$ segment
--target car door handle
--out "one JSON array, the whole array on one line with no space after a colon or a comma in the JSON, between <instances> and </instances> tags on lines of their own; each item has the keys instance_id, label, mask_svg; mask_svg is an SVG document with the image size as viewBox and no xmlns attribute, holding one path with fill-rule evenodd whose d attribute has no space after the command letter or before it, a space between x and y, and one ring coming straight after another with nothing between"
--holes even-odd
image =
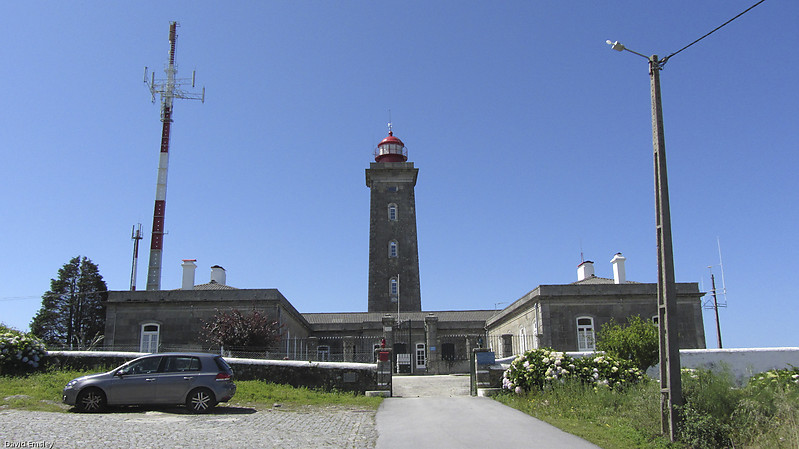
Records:
<instances>
[{"instance_id":1,"label":"car door handle","mask_svg":"<svg viewBox=\"0 0 799 449\"><path fill-rule=\"evenodd\" d=\"M156 378L146 378L145 381L148 382L152 382L156 381Z\"/></svg>"},{"instance_id":2,"label":"car door handle","mask_svg":"<svg viewBox=\"0 0 799 449\"><path fill-rule=\"evenodd\" d=\"M194 378L191 376L184 376L183 379L186 380L191 380Z\"/></svg>"}]
</instances>

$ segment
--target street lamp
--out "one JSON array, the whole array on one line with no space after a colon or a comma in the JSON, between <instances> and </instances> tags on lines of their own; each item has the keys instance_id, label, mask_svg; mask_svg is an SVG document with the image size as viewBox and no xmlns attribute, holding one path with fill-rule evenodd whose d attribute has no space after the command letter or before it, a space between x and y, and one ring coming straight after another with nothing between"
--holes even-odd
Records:
<instances>
[{"instance_id":1,"label":"street lamp","mask_svg":"<svg viewBox=\"0 0 799 449\"><path fill-rule=\"evenodd\" d=\"M658 281L657 286L660 353L661 419L661 433L668 433L671 441L676 441L679 418L677 408L683 404L679 353L676 326L676 296L668 188L659 73L668 58L659 59L657 55L647 56L629 49L620 43L607 41L613 50L629 52L648 59L651 85L651 98L656 202L655 200L658 265Z\"/></svg>"}]
</instances>

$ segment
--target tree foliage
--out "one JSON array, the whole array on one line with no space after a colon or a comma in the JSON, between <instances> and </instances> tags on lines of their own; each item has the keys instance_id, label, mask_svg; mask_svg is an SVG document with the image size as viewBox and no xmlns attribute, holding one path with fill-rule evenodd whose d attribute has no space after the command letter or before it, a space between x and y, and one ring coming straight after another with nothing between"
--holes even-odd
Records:
<instances>
[{"instance_id":1,"label":"tree foliage","mask_svg":"<svg viewBox=\"0 0 799 449\"><path fill-rule=\"evenodd\" d=\"M657 325L636 315L628 317L626 326L619 324L613 319L602 326L597 336L597 349L610 355L632 361L642 372L659 362L659 337Z\"/></svg>"},{"instance_id":2,"label":"tree foliage","mask_svg":"<svg viewBox=\"0 0 799 449\"><path fill-rule=\"evenodd\" d=\"M206 341L227 348L239 347L262 348L272 348L278 343L281 336L281 326L278 321L257 310L252 310L246 315L236 308L229 311L220 311L209 321L204 323L203 331Z\"/></svg>"},{"instance_id":3,"label":"tree foliage","mask_svg":"<svg viewBox=\"0 0 799 449\"><path fill-rule=\"evenodd\" d=\"M73 349L84 349L98 342L103 336L105 324L105 302L107 298L107 286L99 272L99 267L86 257L75 256L59 270L57 279L51 279L50 290L43 295L41 308L31 322L31 333L42 339L47 344L54 347L67 347Z\"/></svg>"}]
</instances>

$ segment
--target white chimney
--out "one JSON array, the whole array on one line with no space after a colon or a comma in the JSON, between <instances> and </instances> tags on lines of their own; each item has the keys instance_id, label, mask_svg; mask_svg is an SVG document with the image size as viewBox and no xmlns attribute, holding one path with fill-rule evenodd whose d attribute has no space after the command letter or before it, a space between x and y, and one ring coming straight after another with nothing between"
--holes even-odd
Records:
<instances>
[{"instance_id":1,"label":"white chimney","mask_svg":"<svg viewBox=\"0 0 799 449\"><path fill-rule=\"evenodd\" d=\"M221 284L226 286L226 273L224 268L218 265L211 266L211 282Z\"/></svg>"},{"instance_id":2,"label":"white chimney","mask_svg":"<svg viewBox=\"0 0 799 449\"><path fill-rule=\"evenodd\" d=\"M594 276L594 267L592 261L583 261L578 267L578 272L577 270L578 277L578 281L580 281Z\"/></svg>"},{"instance_id":3,"label":"white chimney","mask_svg":"<svg viewBox=\"0 0 799 449\"><path fill-rule=\"evenodd\" d=\"M616 253L611 262L613 266L614 282L616 284L626 284L626 279L625 264L626 258L620 253Z\"/></svg>"},{"instance_id":4,"label":"white chimney","mask_svg":"<svg viewBox=\"0 0 799 449\"><path fill-rule=\"evenodd\" d=\"M194 286L196 265L196 259L183 259L181 266L183 269L182 290L193 290Z\"/></svg>"}]
</instances>

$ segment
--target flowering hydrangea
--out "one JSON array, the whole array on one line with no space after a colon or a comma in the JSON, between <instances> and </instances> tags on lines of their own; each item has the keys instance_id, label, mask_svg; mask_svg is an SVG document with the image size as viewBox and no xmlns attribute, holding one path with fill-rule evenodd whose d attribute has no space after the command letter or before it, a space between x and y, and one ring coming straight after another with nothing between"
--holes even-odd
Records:
<instances>
[{"instance_id":1,"label":"flowering hydrangea","mask_svg":"<svg viewBox=\"0 0 799 449\"><path fill-rule=\"evenodd\" d=\"M643 380L644 374L640 369L634 366L633 362L628 360L610 356L605 354L595 354L590 356L585 357L575 360L578 377L585 383L593 385L595 388L606 387L613 389L617 389L622 388L627 385L633 384Z\"/></svg>"},{"instance_id":2,"label":"flowering hydrangea","mask_svg":"<svg viewBox=\"0 0 799 449\"><path fill-rule=\"evenodd\" d=\"M782 386L787 388L799 386L799 368L792 365L790 369L776 369L757 374L749 379L749 385L763 388L770 387Z\"/></svg>"},{"instance_id":3,"label":"flowering hydrangea","mask_svg":"<svg viewBox=\"0 0 799 449\"><path fill-rule=\"evenodd\" d=\"M575 379L595 387L622 388L626 385L636 383L644 378L644 374L629 361L601 354L575 359L563 353L547 348L528 351L517 357L503 375L503 388L517 393L539 389L565 382L568 379Z\"/></svg>"},{"instance_id":4,"label":"flowering hydrangea","mask_svg":"<svg viewBox=\"0 0 799 449\"><path fill-rule=\"evenodd\" d=\"M0 373L5 374L14 374L27 372L39 368L46 351L44 344L34 336L17 332L5 332L0 335Z\"/></svg>"},{"instance_id":5,"label":"flowering hydrangea","mask_svg":"<svg viewBox=\"0 0 799 449\"><path fill-rule=\"evenodd\" d=\"M575 366L572 358L562 352L558 352L547 348L530 350L517 357L503 375L503 388L519 393L536 389L540 389L549 384L556 382L562 382L573 375Z\"/></svg>"}]
</instances>

